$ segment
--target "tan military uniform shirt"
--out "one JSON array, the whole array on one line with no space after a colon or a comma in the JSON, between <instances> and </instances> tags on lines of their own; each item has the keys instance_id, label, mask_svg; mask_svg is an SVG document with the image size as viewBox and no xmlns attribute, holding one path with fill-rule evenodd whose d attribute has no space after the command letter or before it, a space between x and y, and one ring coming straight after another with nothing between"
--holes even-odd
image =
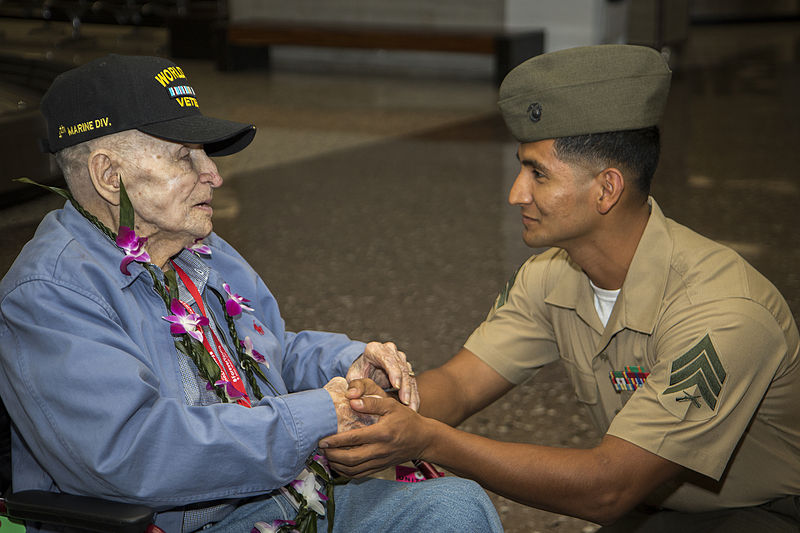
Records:
<instances>
[{"instance_id":1,"label":"tan military uniform shirt","mask_svg":"<svg viewBox=\"0 0 800 533\"><path fill-rule=\"evenodd\" d=\"M562 249L551 249L526 261L499 299L495 308L464 345L512 383L521 383L541 366L561 359L581 401L600 429L703 475L696 482L681 481L663 491L670 495L658 502L666 508L689 511L756 505L781 496L800 493L800 341L791 312L776 288L733 251L701 236L667 218L651 198L651 215L607 325L604 329L595 309L589 279ZM637 366L651 374L636 391L616 392L609 373L627 366Z\"/></svg>"}]
</instances>

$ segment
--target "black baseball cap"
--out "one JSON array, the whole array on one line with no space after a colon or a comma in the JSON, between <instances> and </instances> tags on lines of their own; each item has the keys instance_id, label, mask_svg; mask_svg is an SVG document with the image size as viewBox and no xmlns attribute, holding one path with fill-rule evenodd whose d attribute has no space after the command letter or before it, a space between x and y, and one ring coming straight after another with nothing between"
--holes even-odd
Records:
<instances>
[{"instance_id":1,"label":"black baseball cap","mask_svg":"<svg viewBox=\"0 0 800 533\"><path fill-rule=\"evenodd\" d=\"M244 149L253 139L257 128L253 125L202 116L194 89L189 83L183 70L171 61L162 57L131 56L111 54L60 74L53 82L39 104L46 123L48 137L42 140L43 151L54 153L82 142L110 134L133 129L170 141L203 145L209 156L229 155Z\"/></svg>"}]
</instances>

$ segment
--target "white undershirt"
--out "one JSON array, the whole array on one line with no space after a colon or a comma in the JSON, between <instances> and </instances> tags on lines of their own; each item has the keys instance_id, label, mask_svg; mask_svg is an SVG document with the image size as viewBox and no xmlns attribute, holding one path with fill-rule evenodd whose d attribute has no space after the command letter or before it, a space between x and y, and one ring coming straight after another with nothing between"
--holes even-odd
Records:
<instances>
[{"instance_id":1,"label":"white undershirt","mask_svg":"<svg viewBox=\"0 0 800 533\"><path fill-rule=\"evenodd\" d=\"M590 284L594 294L594 305L600 319L604 327L606 326L610 317L621 289L612 290L608 290L600 288L593 284L590 279Z\"/></svg>"}]
</instances>

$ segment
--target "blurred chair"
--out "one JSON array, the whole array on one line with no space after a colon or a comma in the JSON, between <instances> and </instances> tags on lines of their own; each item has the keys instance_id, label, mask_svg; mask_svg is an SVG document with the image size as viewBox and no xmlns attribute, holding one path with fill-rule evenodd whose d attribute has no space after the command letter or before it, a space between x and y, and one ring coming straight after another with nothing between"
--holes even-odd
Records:
<instances>
[{"instance_id":1,"label":"blurred chair","mask_svg":"<svg viewBox=\"0 0 800 533\"><path fill-rule=\"evenodd\" d=\"M79 530L104 533L164 533L160 529L152 524L155 512L146 506L109 501L89 497L35 490L12 492L11 485L11 422L4 405L0 403L0 492L3 496L0 500L0 516L4 516L18 522L32 522L74 528Z\"/></svg>"}]
</instances>

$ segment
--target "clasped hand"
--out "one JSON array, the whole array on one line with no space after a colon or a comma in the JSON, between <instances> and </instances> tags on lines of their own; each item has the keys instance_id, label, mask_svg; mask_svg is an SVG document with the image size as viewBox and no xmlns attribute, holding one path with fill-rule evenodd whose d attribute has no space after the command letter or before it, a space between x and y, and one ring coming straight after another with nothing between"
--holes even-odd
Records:
<instances>
[{"instance_id":1,"label":"clasped hand","mask_svg":"<svg viewBox=\"0 0 800 533\"><path fill-rule=\"evenodd\" d=\"M419 396L416 381L411 365L407 360L404 352L398 350L396 344L389 342L385 343L371 342L365 346L364 353L355 360L348 371L346 377L348 383L358 379L370 379L383 389L393 388L397 389L398 397L400 401L415 411L419 409Z\"/></svg>"},{"instance_id":2,"label":"clasped hand","mask_svg":"<svg viewBox=\"0 0 800 533\"><path fill-rule=\"evenodd\" d=\"M390 466L423 457L427 444L424 428L427 420L411 408L400 403L390 396L374 381L367 379L360 379L350 382L343 396L348 400L350 411L361 417L374 417L375 422L370 425L353 424L354 429L343 431L340 425L340 433L324 438L320 443L320 447L324 452L332 468L350 477L360 477L373 474Z\"/></svg>"},{"instance_id":3,"label":"clasped hand","mask_svg":"<svg viewBox=\"0 0 800 533\"><path fill-rule=\"evenodd\" d=\"M416 412L419 405L419 396L415 377L404 352L398 350L394 343L371 342L366 345L364 351L351 365L345 378L335 377L324 387L329 393L333 401L337 417L338 433L377 422L377 416L363 415L351 410L348 399L343 396L350 381L368 378L384 389L394 388L397 392L398 398Z\"/></svg>"}]
</instances>

